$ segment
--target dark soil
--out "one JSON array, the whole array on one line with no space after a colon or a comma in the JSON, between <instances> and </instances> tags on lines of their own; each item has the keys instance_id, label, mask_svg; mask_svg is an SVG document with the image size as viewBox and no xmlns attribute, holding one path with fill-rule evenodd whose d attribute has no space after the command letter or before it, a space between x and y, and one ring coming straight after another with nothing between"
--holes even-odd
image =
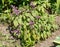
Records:
<instances>
[{"instance_id":1,"label":"dark soil","mask_svg":"<svg viewBox=\"0 0 60 47\"><path fill-rule=\"evenodd\" d=\"M60 36L60 29L57 31L56 31L53 33L52 34L49 38L43 41L36 44L35 47L55 47L53 41L53 39L54 41L56 37L59 36ZM56 18L56 22L60 27L60 16L57 16Z\"/></svg>"}]
</instances>

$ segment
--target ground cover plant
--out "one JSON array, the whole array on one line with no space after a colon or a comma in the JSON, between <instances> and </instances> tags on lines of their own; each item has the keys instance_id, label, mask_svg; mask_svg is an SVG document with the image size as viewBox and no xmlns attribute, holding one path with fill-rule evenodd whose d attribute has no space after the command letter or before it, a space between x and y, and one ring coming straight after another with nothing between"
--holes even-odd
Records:
<instances>
[{"instance_id":1,"label":"ground cover plant","mask_svg":"<svg viewBox=\"0 0 60 47\"><path fill-rule=\"evenodd\" d=\"M60 3L59 4L60 1L56 0L52 0L54 1L52 3L51 0L33 0L35 1L31 0L6 0L8 1L4 0L0 0L1 4L0 5L1 6L0 9L1 10L0 15L0 23L7 23L9 26L9 30L12 36L13 36L18 39L20 39L22 47L33 47L34 44L40 40L44 40L50 36L52 32L53 32L58 28L55 22L55 19L56 15L59 11Z\"/></svg>"}]
</instances>

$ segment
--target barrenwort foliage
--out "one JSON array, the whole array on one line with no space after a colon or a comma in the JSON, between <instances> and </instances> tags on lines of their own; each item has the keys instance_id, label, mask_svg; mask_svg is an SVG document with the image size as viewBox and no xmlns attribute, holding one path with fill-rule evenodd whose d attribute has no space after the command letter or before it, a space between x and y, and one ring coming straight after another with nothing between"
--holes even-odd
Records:
<instances>
[{"instance_id":1,"label":"barrenwort foliage","mask_svg":"<svg viewBox=\"0 0 60 47\"><path fill-rule=\"evenodd\" d=\"M1 14L0 12L0 22L3 23L7 23L9 26L10 33L16 38L21 40L21 43L22 47L33 47L34 44L40 40L44 40L50 36L51 36L52 32L53 32L58 28L55 22L56 15L54 14L57 14L59 12L60 4L58 0L33 0L35 1L31 0L6 0L8 1L4 0L0 0L1 4L0 5Z\"/></svg>"}]
</instances>

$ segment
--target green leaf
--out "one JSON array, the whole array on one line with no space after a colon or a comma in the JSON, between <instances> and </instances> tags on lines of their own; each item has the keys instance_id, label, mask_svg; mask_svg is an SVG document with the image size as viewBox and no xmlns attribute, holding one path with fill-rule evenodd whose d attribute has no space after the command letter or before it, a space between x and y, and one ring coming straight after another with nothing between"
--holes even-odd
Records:
<instances>
[{"instance_id":1,"label":"green leaf","mask_svg":"<svg viewBox=\"0 0 60 47\"><path fill-rule=\"evenodd\" d=\"M38 3L35 1L32 3L35 5Z\"/></svg>"},{"instance_id":2,"label":"green leaf","mask_svg":"<svg viewBox=\"0 0 60 47\"><path fill-rule=\"evenodd\" d=\"M56 43L60 44L60 36L59 37L55 37L57 38L53 41Z\"/></svg>"},{"instance_id":3,"label":"green leaf","mask_svg":"<svg viewBox=\"0 0 60 47\"><path fill-rule=\"evenodd\" d=\"M23 24L22 19L18 19L18 23L20 24Z\"/></svg>"},{"instance_id":4,"label":"green leaf","mask_svg":"<svg viewBox=\"0 0 60 47\"><path fill-rule=\"evenodd\" d=\"M47 34L45 30L43 33L44 35L45 40L47 38Z\"/></svg>"},{"instance_id":5,"label":"green leaf","mask_svg":"<svg viewBox=\"0 0 60 47\"><path fill-rule=\"evenodd\" d=\"M26 18L27 17L31 16L31 14L29 13L25 13Z\"/></svg>"},{"instance_id":6,"label":"green leaf","mask_svg":"<svg viewBox=\"0 0 60 47\"><path fill-rule=\"evenodd\" d=\"M39 13L37 13L39 12L35 10L31 12L34 17L37 16L38 16Z\"/></svg>"},{"instance_id":7,"label":"green leaf","mask_svg":"<svg viewBox=\"0 0 60 47\"><path fill-rule=\"evenodd\" d=\"M43 33L41 33L41 37L44 39Z\"/></svg>"},{"instance_id":8,"label":"green leaf","mask_svg":"<svg viewBox=\"0 0 60 47\"><path fill-rule=\"evenodd\" d=\"M30 19L34 21L34 17L32 16L30 16Z\"/></svg>"},{"instance_id":9,"label":"green leaf","mask_svg":"<svg viewBox=\"0 0 60 47\"><path fill-rule=\"evenodd\" d=\"M60 47L60 45L55 46L58 47Z\"/></svg>"},{"instance_id":10,"label":"green leaf","mask_svg":"<svg viewBox=\"0 0 60 47\"><path fill-rule=\"evenodd\" d=\"M4 4L5 0L2 0L2 4Z\"/></svg>"},{"instance_id":11,"label":"green leaf","mask_svg":"<svg viewBox=\"0 0 60 47\"><path fill-rule=\"evenodd\" d=\"M16 20L14 20L13 23L16 28L18 25L18 21Z\"/></svg>"}]
</instances>

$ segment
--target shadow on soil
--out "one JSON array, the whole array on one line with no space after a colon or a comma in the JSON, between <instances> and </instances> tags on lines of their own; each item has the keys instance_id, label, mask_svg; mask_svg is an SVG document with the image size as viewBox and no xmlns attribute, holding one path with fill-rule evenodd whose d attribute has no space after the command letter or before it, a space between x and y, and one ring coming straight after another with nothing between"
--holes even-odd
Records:
<instances>
[{"instance_id":1,"label":"shadow on soil","mask_svg":"<svg viewBox=\"0 0 60 47\"><path fill-rule=\"evenodd\" d=\"M57 45L57 43L52 43L55 45L51 46L49 47L56 47Z\"/></svg>"}]
</instances>

